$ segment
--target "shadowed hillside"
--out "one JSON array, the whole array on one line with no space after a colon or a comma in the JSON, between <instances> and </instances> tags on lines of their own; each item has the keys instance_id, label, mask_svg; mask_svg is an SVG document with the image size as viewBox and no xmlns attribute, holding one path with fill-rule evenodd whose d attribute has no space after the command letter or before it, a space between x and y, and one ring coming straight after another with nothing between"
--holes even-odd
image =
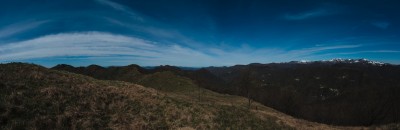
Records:
<instances>
[{"instance_id":1,"label":"shadowed hillside","mask_svg":"<svg viewBox=\"0 0 400 130\"><path fill-rule=\"evenodd\" d=\"M96 65L92 65L85 67L78 67L76 68L72 66L64 64L63 64L56 66L52 68L58 70L63 70L71 72L85 75L93 77L99 79L110 80L131 81L136 81L141 78L143 74L147 73L147 70L137 65L132 65L121 67L110 67L106 68Z\"/></svg>"},{"instance_id":2,"label":"shadowed hillside","mask_svg":"<svg viewBox=\"0 0 400 130\"><path fill-rule=\"evenodd\" d=\"M180 83L185 84L185 82L177 80L186 77L191 79L195 85L218 92L242 96L261 103L293 116L313 121L330 124L343 125L360 125L367 126L391 123L395 123L400 121L400 103L398 103L400 90L400 67L361 59L359 60L344 60L322 61L305 63L299 62L239 65L230 67L211 67L195 70L182 70L176 67L170 66L162 66L147 70L137 66L132 70L142 70L141 73L136 74L129 78L119 78L130 74L129 70L112 76L116 80L128 81L163 90L179 90ZM71 71L76 73L76 69L70 70L56 65L55 69ZM86 70L78 73L87 74L90 67L77 67ZM109 68L102 68L110 72L106 75L112 75L110 69L119 67L111 67ZM103 77L97 77L100 79L108 79ZM170 78L168 82L162 81Z\"/></svg>"},{"instance_id":3,"label":"shadowed hillside","mask_svg":"<svg viewBox=\"0 0 400 130\"><path fill-rule=\"evenodd\" d=\"M367 126L375 124L383 124L387 123L400 122L400 95L400 67L387 64L375 64L371 61L361 60L357 62L356 60L349 60L349 61L327 62L296 63L296 62L276 64L255 64L227 67L211 67L207 69L215 75L221 78L236 91L231 93L248 97L264 104L291 115L313 121L321 122L329 124L346 125L363 125ZM211 90L217 91L221 88L211 88ZM354 63L346 63L350 61L356 61Z\"/></svg>"}]
</instances>

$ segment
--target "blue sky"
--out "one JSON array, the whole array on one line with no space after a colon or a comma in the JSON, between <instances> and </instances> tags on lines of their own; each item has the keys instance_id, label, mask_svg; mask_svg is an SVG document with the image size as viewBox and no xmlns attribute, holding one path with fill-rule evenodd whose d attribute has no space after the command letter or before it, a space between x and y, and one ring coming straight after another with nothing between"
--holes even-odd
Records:
<instances>
[{"instance_id":1,"label":"blue sky","mask_svg":"<svg viewBox=\"0 0 400 130\"><path fill-rule=\"evenodd\" d=\"M144 66L169 65L200 67L207 66L222 66L239 64L258 63L284 62L296 60L326 60L334 58L363 58L396 64L400 64L400 7L400 1L394 0L323 0L275 0L271 1L265 0L34 0L3 0L0 5L0 62L29 62L43 65L48 67L63 63L78 66L94 64L98 64L103 66L137 64Z\"/></svg>"}]
</instances>

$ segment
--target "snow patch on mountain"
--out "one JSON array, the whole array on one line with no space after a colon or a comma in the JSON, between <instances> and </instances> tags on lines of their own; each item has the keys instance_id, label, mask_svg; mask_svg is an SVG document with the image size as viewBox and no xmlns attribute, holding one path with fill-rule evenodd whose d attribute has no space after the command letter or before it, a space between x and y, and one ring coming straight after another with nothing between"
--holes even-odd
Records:
<instances>
[{"instance_id":1,"label":"snow patch on mountain","mask_svg":"<svg viewBox=\"0 0 400 130\"><path fill-rule=\"evenodd\" d=\"M351 64L367 64L381 66L385 65L387 63L384 63L376 61L369 60L364 58L360 59L345 59L339 58L335 58L330 60L312 61L305 60L295 61L288 62L291 63L301 64L318 63L331 63L336 64L340 63Z\"/></svg>"}]
</instances>

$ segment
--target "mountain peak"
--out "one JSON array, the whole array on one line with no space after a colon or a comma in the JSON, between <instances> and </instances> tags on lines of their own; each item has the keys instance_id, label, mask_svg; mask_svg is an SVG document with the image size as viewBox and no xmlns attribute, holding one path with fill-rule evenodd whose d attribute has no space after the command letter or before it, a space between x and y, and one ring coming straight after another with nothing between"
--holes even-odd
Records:
<instances>
[{"instance_id":1,"label":"mountain peak","mask_svg":"<svg viewBox=\"0 0 400 130\"><path fill-rule=\"evenodd\" d=\"M366 64L377 65L381 66L385 64L385 63L380 62L376 61L369 60L364 58L358 59L345 59L339 58L335 58L330 60L327 62L340 63L344 63L353 64L357 63L362 64Z\"/></svg>"}]
</instances>

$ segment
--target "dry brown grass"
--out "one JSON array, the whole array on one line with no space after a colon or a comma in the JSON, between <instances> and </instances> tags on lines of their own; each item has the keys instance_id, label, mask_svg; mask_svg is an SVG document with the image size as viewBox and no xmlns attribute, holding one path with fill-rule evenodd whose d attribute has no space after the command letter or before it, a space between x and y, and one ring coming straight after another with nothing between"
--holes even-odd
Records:
<instances>
[{"instance_id":1,"label":"dry brown grass","mask_svg":"<svg viewBox=\"0 0 400 130\"><path fill-rule=\"evenodd\" d=\"M18 64L9 64L5 65L0 65L0 119L1 129L179 129L187 129L191 128L196 129L233 129L250 128L254 129L273 128L288 128L283 125L276 124L271 120L261 120L247 110L239 107L213 103L199 102L194 99L190 100L186 100L189 95L179 96L177 93L160 91L153 89L130 83L117 81L107 81L97 80L89 77L66 72L50 70L36 65Z\"/></svg>"}]
</instances>

